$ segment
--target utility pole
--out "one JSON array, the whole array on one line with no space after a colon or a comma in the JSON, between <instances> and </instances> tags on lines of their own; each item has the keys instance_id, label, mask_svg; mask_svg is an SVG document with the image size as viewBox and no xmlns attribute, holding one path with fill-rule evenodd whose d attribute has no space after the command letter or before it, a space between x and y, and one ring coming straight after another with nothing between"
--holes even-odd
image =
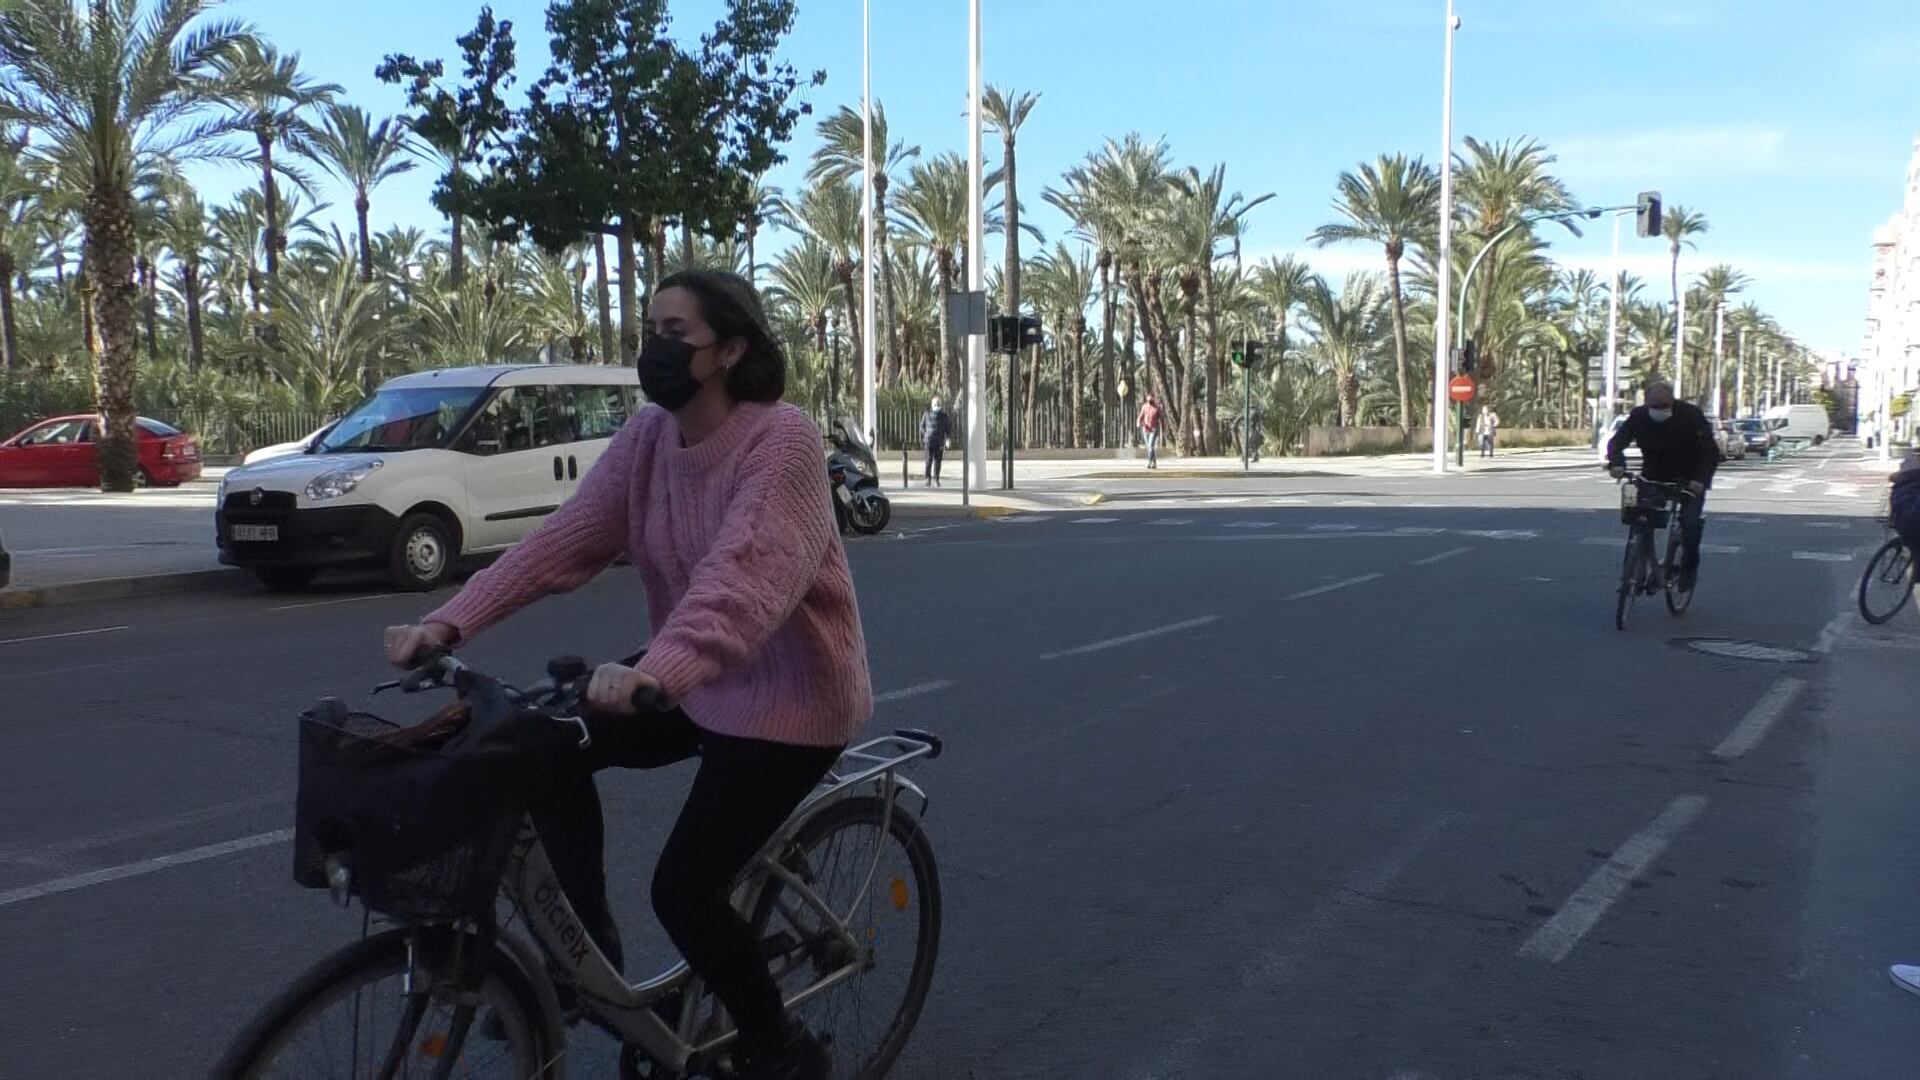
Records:
<instances>
[{"instance_id":1,"label":"utility pole","mask_svg":"<svg viewBox=\"0 0 1920 1080\"><path fill-rule=\"evenodd\" d=\"M1434 353L1434 378L1431 426L1432 431L1433 473L1446 473L1446 412L1450 367L1448 347L1450 313L1445 298L1450 295L1450 264L1452 244L1453 183L1452 140L1452 100L1454 37L1461 24L1451 0L1447 0L1445 32L1443 91L1443 147L1440 159L1441 201L1439 213L1436 294L1438 298Z\"/></svg>"}]
</instances>

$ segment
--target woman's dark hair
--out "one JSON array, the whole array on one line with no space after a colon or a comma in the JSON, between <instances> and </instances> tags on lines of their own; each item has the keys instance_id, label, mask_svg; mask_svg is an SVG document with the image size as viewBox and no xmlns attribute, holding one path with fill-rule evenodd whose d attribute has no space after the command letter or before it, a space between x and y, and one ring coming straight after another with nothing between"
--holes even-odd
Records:
<instances>
[{"instance_id":1,"label":"woman's dark hair","mask_svg":"<svg viewBox=\"0 0 1920 1080\"><path fill-rule=\"evenodd\" d=\"M670 275L660 282L654 294L672 288L685 289L695 297L703 320L714 330L717 342L727 342L737 338L746 341L746 353L726 373L726 388L733 401L775 402L782 398L786 384L786 362L783 351L773 338L761 303L753 286L739 275L723 271L687 270Z\"/></svg>"}]
</instances>

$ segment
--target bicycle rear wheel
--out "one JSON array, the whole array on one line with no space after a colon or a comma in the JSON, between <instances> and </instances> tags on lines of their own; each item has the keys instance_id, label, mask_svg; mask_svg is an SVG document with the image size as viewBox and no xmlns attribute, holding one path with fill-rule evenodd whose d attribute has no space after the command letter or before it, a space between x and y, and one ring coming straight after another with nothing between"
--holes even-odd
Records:
<instances>
[{"instance_id":1,"label":"bicycle rear wheel","mask_svg":"<svg viewBox=\"0 0 1920 1080\"><path fill-rule=\"evenodd\" d=\"M841 919L860 945L856 951L803 897L777 879L770 879L754 908L751 922L784 995L790 998L829 975L855 964L856 973L796 1009L816 1032L830 1036L836 1080L881 1080L904 1048L923 1007L937 957L941 924L941 893L931 845L916 820L896 804L890 813L881 799L864 797L839 802L806 822L780 856L780 862L802 880Z\"/></svg>"},{"instance_id":2,"label":"bicycle rear wheel","mask_svg":"<svg viewBox=\"0 0 1920 1080\"><path fill-rule=\"evenodd\" d=\"M1910 552L1900 537L1892 537L1872 557L1861 579L1858 594L1859 610L1868 623L1878 625L1887 622L1910 602L1914 588L1913 560Z\"/></svg>"},{"instance_id":3,"label":"bicycle rear wheel","mask_svg":"<svg viewBox=\"0 0 1920 1080\"><path fill-rule=\"evenodd\" d=\"M566 1046L543 1028L532 989L500 969L487 972L474 1005L458 1006L452 989L435 987L433 973L419 962L425 951L414 947L413 930L394 930L354 942L321 961L286 989L248 1024L210 1075L221 1080L264 1078L456 1077L510 1080L555 1075ZM414 990L407 993L411 957Z\"/></svg>"},{"instance_id":4,"label":"bicycle rear wheel","mask_svg":"<svg viewBox=\"0 0 1920 1080\"><path fill-rule=\"evenodd\" d=\"M1627 629L1635 596L1639 592L1644 571L1640 530L1636 527L1630 530L1624 559L1616 609L1616 629L1623 631Z\"/></svg>"}]
</instances>

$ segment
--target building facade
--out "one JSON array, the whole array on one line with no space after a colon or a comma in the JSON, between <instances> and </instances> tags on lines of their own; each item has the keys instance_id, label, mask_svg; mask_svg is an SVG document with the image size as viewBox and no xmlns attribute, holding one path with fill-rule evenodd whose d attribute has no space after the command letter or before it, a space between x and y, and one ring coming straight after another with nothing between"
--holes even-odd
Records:
<instances>
[{"instance_id":1,"label":"building facade","mask_svg":"<svg viewBox=\"0 0 1920 1080\"><path fill-rule=\"evenodd\" d=\"M1901 209L1873 233L1867 324L1860 373L1863 416L1872 417L1868 430L1877 431L1884 422L1882 414L1888 399L1920 389L1920 138L1915 139L1914 153L1909 163ZM1896 417L1891 426L1896 438L1910 435L1913 416Z\"/></svg>"}]
</instances>

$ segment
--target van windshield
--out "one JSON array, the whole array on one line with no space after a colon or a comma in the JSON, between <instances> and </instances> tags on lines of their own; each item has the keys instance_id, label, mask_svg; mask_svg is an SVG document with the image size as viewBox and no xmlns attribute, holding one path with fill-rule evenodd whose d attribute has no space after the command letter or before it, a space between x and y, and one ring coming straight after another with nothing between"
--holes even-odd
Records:
<instances>
[{"instance_id":1,"label":"van windshield","mask_svg":"<svg viewBox=\"0 0 1920 1080\"><path fill-rule=\"evenodd\" d=\"M484 391L483 387L430 386L381 390L348 413L316 445L313 452L395 452L441 446Z\"/></svg>"}]
</instances>

